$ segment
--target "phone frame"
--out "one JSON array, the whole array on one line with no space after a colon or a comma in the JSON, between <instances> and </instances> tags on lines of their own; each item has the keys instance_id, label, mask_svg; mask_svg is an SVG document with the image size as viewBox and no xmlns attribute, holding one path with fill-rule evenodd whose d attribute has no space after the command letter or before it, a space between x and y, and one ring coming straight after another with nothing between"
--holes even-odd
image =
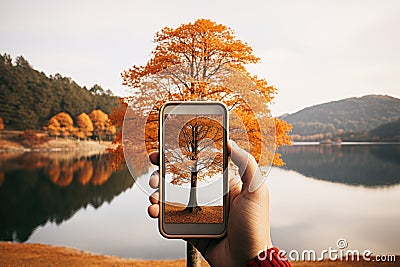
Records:
<instances>
[{"instance_id":1,"label":"phone frame","mask_svg":"<svg viewBox=\"0 0 400 267\"><path fill-rule=\"evenodd\" d=\"M159 171L160 175L159 190L160 203L159 230L161 235L167 238L218 238L222 237L226 234L226 230L229 208L229 193L228 170L228 152L227 145L229 133L229 113L225 104L219 101L168 101L160 108L159 117ZM219 224L213 223L206 224L198 223L165 223L164 219L165 209L165 201L164 197L165 187L165 174L164 137L164 120L165 114L171 114L165 111L173 107L178 107L178 106L183 108L187 106L190 111L187 113L171 113L175 114L219 114L223 115L223 192L226 192L223 197L223 223ZM221 111L220 113L214 112L215 109Z\"/></svg>"}]
</instances>

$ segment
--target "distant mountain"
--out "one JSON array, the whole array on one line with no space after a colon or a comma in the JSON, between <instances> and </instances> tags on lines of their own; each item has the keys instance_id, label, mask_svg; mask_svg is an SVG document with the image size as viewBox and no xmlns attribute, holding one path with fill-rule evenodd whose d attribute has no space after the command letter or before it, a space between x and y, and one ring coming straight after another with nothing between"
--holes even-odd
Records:
<instances>
[{"instance_id":1,"label":"distant mountain","mask_svg":"<svg viewBox=\"0 0 400 267\"><path fill-rule=\"evenodd\" d=\"M368 95L358 98L354 97L332 102L321 104L306 108L293 114L286 114L280 117L293 125L293 129L292 134L295 140L300 140L304 141L329 139L335 136L350 133L358 133L356 134L366 133L384 124L393 122L400 119L400 99L384 95Z\"/></svg>"},{"instance_id":2,"label":"distant mountain","mask_svg":"<svg viewBox=\"0 0 400 267\"><path fill-rule=\"evenodd\" d=\"M82 112L90 113L93 109L100 109L109 114L118 102L118 98L112 95L110 90L104 90L98 85L94 85L90 90L80 86L70 78L58 74L48 77L43 73L32 68L28 61L21 56L17 57L14 63L10 55L4 54L0 56L0 116L4 121L6 129L17 129L21 130L30 129L41 129L53 115L63 111L68 113L75 119Z\"/></svg>"}]
</instances>

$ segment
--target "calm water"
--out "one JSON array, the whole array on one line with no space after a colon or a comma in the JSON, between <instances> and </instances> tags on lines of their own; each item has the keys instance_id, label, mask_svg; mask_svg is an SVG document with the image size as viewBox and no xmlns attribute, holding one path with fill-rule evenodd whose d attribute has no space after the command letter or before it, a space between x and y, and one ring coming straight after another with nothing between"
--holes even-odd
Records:
<instances>
[{"instance_id":1,"label":"calm water","mask_svg":"<svg viewBox=\"0 0 400 267\"><path fill-rule=\"evenodd\" d=\"M125 169L114 172L106 159L106 155L82 155L27 153L22 155L0 154L0 240L10 240L18 242L41 243L73 247L94 252L134 258L183 258L185 254L185 242L177 240L166 240L158 234L157 221L147 217L148 198L134 182L129 172ZM281 151L287 164L284 168L272 168L267 180L271 194L271 221L273 243L283 249L313 249L319 251L331 247L336 248L336 241L340 238L346 238L350 249L371 250L375 253L400 254L400 145L351 145L333 146L303 145L286 148ZM146 179L151 170L135 170L134 176Z\"/></svg>"}]
</instances>

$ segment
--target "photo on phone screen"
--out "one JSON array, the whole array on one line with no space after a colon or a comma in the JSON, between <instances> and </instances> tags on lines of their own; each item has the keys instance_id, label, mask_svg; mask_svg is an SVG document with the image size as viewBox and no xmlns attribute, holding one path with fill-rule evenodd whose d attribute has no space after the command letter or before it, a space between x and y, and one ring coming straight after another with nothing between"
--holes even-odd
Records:
<instances>
[{"instance_id":1,"label":"photo on phone screen","mask_svg":"<svg viewBox=\"0 0 400 267\"><path fill-rule=\"evenodd\" d=\"M226 199L225 195L227 187L226 175L227 159L226 143L227 137L226 127L227 123L227 114L224 106L217 104L212 104L184 103L167 106L162 115L162 166L163 179L162 194L162 215L164 227L169 228L176 234L189 234L216 233L224 228L226 211ZM173 227L181 224L180 228Z\"/></svg>"}]
</instances>

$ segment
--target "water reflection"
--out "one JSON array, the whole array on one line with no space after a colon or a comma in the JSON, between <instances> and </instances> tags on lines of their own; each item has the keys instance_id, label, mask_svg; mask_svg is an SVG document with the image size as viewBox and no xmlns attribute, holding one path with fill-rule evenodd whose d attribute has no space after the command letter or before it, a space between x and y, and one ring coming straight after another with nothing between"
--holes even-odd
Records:
<instances>
[{"instance_id":1,"label":"water reflection","mask_svg":"<svg viewBox=\"0 0 400 267\"><path fill-rule=\"evenodd\" d=\"M372 187L391 186L400 183L400 145L394 144L392 145L348 145L336 146L314 145L301 145L283 148L279 151L283 154L284 161L287 163L283 168L289 170L294 170L306 176L322 180L347 184L352 185L360 185L368 187Z\"/></svg>"},{"instance_id":2,"label":"water reflection","mask_svg":"<svg viewBox=\"0 0 400 267\"><path fill-rule=\"evenodd\" d=\"M97 209L105 202L110 202L122 192L133 186L134 181L126 168L117 171L113 170L111 164L107 159L107 155L102 154L81 156L62 153L26 153L21 155L13 154L0 154L0 207L0 240L25 241L29 238L35 228L48 222L59 224L73 216L77 211L90 205Z\"/></svg>"}]
</instances>

